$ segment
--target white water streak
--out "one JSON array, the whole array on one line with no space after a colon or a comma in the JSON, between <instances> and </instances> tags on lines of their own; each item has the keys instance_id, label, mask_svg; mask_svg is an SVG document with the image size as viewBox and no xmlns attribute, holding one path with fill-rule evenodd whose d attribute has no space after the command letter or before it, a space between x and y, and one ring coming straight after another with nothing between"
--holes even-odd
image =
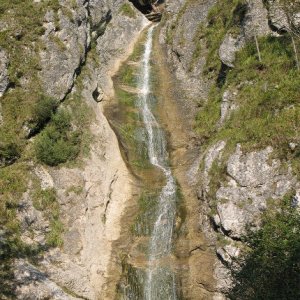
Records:
<instances>
[{"instance_id":1,"label":"white water streak","mask_svg":"<svg viewBox=\"0 0 300 300\"><path fill-rule=\"evenodd\" d=\"M173 300L177 299L176 294L175 276L171 269L167 264L163 266L161 264L171 253L173 231L176 208L176 184L167 162L168 156L164 134L151 110L151 94L150 71L150 61L152 49L153 33L153 25L148 31L146 43L142 61L141 72L139 79L138 87L141 91L139 98L139 107L147 133L148 153L151 164L162 170L166 178L166 184L163 188L159 196L159 201L156 218L149 246L149 266L147 272L147 276L144 288L145 292L143 297L147 300Z\"/></svg>"}]
</instances>

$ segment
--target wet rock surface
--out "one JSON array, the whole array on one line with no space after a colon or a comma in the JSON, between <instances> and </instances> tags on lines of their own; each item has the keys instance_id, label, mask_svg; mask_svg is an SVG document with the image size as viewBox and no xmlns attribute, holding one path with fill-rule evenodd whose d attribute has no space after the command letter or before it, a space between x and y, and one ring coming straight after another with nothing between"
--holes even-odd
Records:
<instances>
[{"instance_id":1,"label":"wet rock surface","mask_svg":"<svg viewBox=\"0 0 300 300\"><path fill-rule=\"evenodd\" d=\"M234 258L238 257L243 246L240 241L247 228L258 229L261 223L261 215L268 209L268 201L279 201L287 193L298 186L297 180L289 164L276 158L276 154L271 147L255 150L245 150L238 144L228 157L227 140L220 139L209 145L199 142L198 153L194 155L189 164L189 170L186 175L190 180L191 186L198 190L199 206L199 225L214 246L217 259L214 268L214 274L216 282L213 299L225 299L224 293L231 283L229 268ZM195 59L194 53L201 31L197 33L197 29L207 27L207 14L217 1L173 1L168 2L166 6L167 14L167 20L162 29L160 37L161 44L165 43L169 57L168 61L176 77L180 81L179 85L184 95L184 102L178 96L177 103L185 116L187 124L193 117L193 112L197 111L197 103L200 108L208 97L208 90L213 84L203 72L206 61L205 36L199 48L202 54ZM278 36L282 30L287 30L288 25L283 12L278 5L278 1L267 1L256 0L247 2L238 30L228 31L225 35L218 49L218 57L227 70L235 67L236 53L248 42L260 37L269 35ZM246 81L237 86L226 86L220 101L220 117L217 125L218 131L242 104L236 102L241 86L254 84ZM216 179L211 177L211 168L223 168L222 178ZM295 149L296 145L292 143L289 147ZM296 195L293 202L298 203ZM190 139L189 146L193 145Z\"/></svg>"}]
</instances>

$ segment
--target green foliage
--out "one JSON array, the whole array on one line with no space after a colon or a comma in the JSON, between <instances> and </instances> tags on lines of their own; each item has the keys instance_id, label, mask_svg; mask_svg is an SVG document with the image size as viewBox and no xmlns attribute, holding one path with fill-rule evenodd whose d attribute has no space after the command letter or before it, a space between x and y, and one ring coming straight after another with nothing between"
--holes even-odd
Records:
<instances>
[{"instance_id":1,"label":"green foliage","mask_svg":"<svg viewBox=\"0 0 300 300\"><path fill-rule=\"evenodd\" d=\"M129 85L133 86L136 85L136 78L135 69L133 67L124 65L126 66L122 67L118 75L123 84Z\"/></svg>"},{"instance_id":2,"label":"green foliage","mask_svg":"<svg viewBox=\"0 0 300 300\"><path fill-rule=\"evenodd\" d=\"M210 92L209 102L205 103L204 105L200 110L196 117L196 119L195 124L197 133L201 136L201 138L205 139L209 137L214 133L216 132L216 125L221 115L220 107L221 99L219 94L218 93L217 88L213 87Z\"/></svg>"},{"instance_id":3,"label":"green foliage","mask_svg":"<svg viewBox=\"0 0 300 300\"><path fill-rule=\"evenodd\" d=\"M38 73L41 69L40 64L40 57L38 53L42 47L42 43L39 37L44 34L43 19L46 11L50 9L57 11L60 6L58 0L48 0L39 2L39 3L29 0L20 1L16 0L0 0L0 21L4 26L0 33L0 48L4 49L9 59L8 72L10 83L12 88L1 98L2 111L4 123L0 129L0 141L6 140L5 152L12 152L12 147L7 145L16 145L16 149L21 150L25 149L25 145L28 132L25 128L24 124L35 127L35 125L32 121L33 113L40 100L40 96L43 91L41 84L38 78ZM6 153L5 156L10 155Z\"/></svg>"},{"instance_id":4,"label":"green foliage","mask_svg":"<svg viewBox=\"0 0 300 300\"><path fill-rule=\"evenodd\" d=\"M72 130L71 125L71 117L69 113L65 110L61 109L53 116L52 121L45 129L36 139L34 144L36 155L38 160L50 166L55 166L59 164L64 163L75 158L78 154L80 150L80 135L79 131Z\"/></svg>"},{"instance_id":5,"label":"green foliage","mask_svg":"<svg viewBox=\"0 0 300 300\"><path fill-rule=\"evenodd\" d=\"M44 126L50 120L52 115L57 107L58 104L56 100L50 97L44 96L46 95L41 95L40 98L35 105L32 115L32 122L34 125L34 130L38 130Z\"/></svg>"},{"instance_id":6,"label":"green foliage","mask_svg":"<svg viewBox=\"0 0 300 300\"><path fill-rule=\"evenodd\" d=\"M12 165L2 168L0 168L0 241L0 262L1 260L0 269L0 299L15 299L12 279L14 278L12 266L11 265L15 257L21 257L30 254L28 247L24 246L19 237L19 230L20 230L18 221L16 217L16 211L19 200L27 188L28 179L28 168L22 163L17 162Z\"/></svg>"},{"instance_id":7,"label":"green foliage","mask_svg":"<svg viewBox=\"0 0 300 300\"><path fill-rule=\"evenodd\" d=\"M287 197L279 209L271 209L266 212L263 221L262 227L259 231L248 233L250 234L244 238L249 248L247 253L245 253L243 258L239 263L239 269L233 269L233 273L234 284L228 294L230 299L245 299L249 300L260 299L271 300L276 299L289 300L300 299L300 215L298 210L291 206L290 197Z\"/></svg>"},{"instance_id":8,"label":"green foliage","mask_svg":"<svg viewBox=\"0 0 300 300\"><path fill-rule=\"evenodd\" d=\"M245 152L263 148L270 145L274 148L278 157L291 160L295 170L299 170L300 158L298 149L291 151L289 147L289 142L297 142L300 123L299 85L300 73L296 70L293 58L293 51L289 36L258 38L264 63L258 63L257 54L254 42L249 42L242 50L237 53L236 67L228 72L223 88L213 87L206 104L199 112L195 123L195 127L201 139L207 139L206 144L210 145L220 140L227 140L225 152L232 151L237 143L241 143ZM220 128L218 124L221 98L224 91L229 89L237 91L235 103L238 107L227 121Z\"/></svg>"},{"instance_id":9,"label":"green foliage","mask_svg":"<svg viewBox=\"0 0 300 300\"><path fill-rule=\"evenodd\" d=\"M7 143L0 142L0 167L9 165L10 164L16 161L20 156L20 152L18 146L14 143L11 142Z\"/></svg>"},{"instance_id":10,"label":"green foliage","mask_svg":"<svg viewBox=\"0 0 300 300\"><path fill-rule=\"evenodd\" d=\"M206 58L205 73L211 77L215 76L219 72L221 65L218 54L219 48L227 32L235 35L239 34L241 25L246 12L246 0L237 0L221 1L219 0L209 11L207 19L208 24L205 27L204 24L200 23L195 35L194 39L196 47L192 57L191 68L196 60L203 54ZM205 42L207 51L202 51L202 44Z\"/></svg>"},{"instance_id":11,"label":"green foliage","mask_svg":"<svg viewBox=\"0 0 300 300\"><path fill-rule=\"evenodd\" d=\"M124 15L130 18L134 18L136 17L136 13L132 6L130 4L126 2L127 3L125 3L121 6L119 11Z\"/></svg>"}]
</instances>

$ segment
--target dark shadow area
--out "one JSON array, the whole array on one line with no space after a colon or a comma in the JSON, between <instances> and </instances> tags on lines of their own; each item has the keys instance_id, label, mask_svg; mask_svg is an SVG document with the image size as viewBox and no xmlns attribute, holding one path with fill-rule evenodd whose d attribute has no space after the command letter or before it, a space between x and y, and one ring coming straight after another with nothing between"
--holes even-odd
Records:
<instances>
[{"instance_id":1,"label":"dark shadow area","mask_svg":"<svg viewBox=\"0 0 300 300\"><path fill-rule=\"evenodd\" d=\"M163 0L129 0L135 7L137 9L141 12L146 15L153 13L158 13L159 9L157 8L166 1Z\"/></svg>"},{"instance_id":2,"label":"dark shadow area","mask_svg":"<svg viewBox=\"0 0 300 300\"><path fill-rule=\"evenodd\" d=\"M150 1L134 0L129 0L135 7L137 9L144 14L147 14L151 12L152 11L152 7Z\"/></svg>"},{"instance_id":3,"label":"dark shadow area","mask_svg":"<svg viewBox=\"0 0 300 300\"><path fill-rule=\"evenodd\" d=\"M217 79L217 86L220 88L224 85L226 80L227 74L230 69L231 68L226 65L222 63Z\"/></svg>"}]
</instances>

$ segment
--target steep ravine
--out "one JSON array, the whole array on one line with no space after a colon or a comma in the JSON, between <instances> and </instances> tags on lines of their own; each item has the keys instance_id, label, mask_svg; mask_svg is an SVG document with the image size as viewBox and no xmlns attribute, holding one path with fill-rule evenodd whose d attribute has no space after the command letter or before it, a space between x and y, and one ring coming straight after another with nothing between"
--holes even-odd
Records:
<instances>
[{"instance_id":1,"label":"steep ravine","mask_svg":"<svg viewBox=\"0 0 300 300\"><path fill-rule=\"evenodd\" d=\"M176 81L168 69L164 50L158 42L160 27L156 27L154 33L153 51L151 58L150 80L151 84L151 106L163 127L166 133L170 155L171 169L174 173L178 184L176 220L171 263L176 273L176 291L178 299L208 299L212 298L214 291L213 267L215 258L204 236L199 229L198 219L199 205L195 191L191 184L193 174L187 178L186 174L190 168L196 155L194 143L189 145L188 141L193 139L192 131L183 120L183 115L174 99L178 92L176 88ZM169 298L161 292L155 296L147 295L147 268L147 245L154 223L157 190L161 189L159 181L155 181L155 177L162 178L147 162L148 158L145 141L146 133L143 134L144 128L139 119L137 100L140 92L137 88L139 80L139 70L141 66L145 35L144 33L133 54L123 66L115 78L116 97L117 101L112 105L107 106L106 113L119 139L120 145L123 150L123 155L133 173L140 182L140 191L123 217L124 229L120 239L114 244L115 252L120 256L123 251L123 272L119 286L120 299L152 299ZM114 268L111 272L117 272Z\"/></svg>"},{"instance_id":2,"label":"steep ravine","mask_svg":"<svg viewBox=\"0 0 300 300\"><path fill-rule=\"evenodd\" d=\"M226 300L234 280L230 272L248 250L247 236L250 231L259 232L272 215L284 216L284 204L295 216L300 206L300 149L299 58L300 6L295 6L299 11L282 10L279 0L169 0L156 2L154 19L162 21L154 27L145 17L152 8L141 0L71 0L15 1L3 0L0 4L0 254L0 299L13 299L166 300L203 299ZM260 289L275 293L285 282L280 270L286 271L285 264L277 272L279 279L273 289L268 276L262 276L263 288L249 285L243 290L254 294L251 299L276 299L261 296ZM285 248L285 238L277 239L270 234L272 242L283 241L284 258L292 247ZM289 229L297 242L296 232L300 231L299 224ZM293 266L299 270L299 258Z\"/></svg>"}]
</instances>

